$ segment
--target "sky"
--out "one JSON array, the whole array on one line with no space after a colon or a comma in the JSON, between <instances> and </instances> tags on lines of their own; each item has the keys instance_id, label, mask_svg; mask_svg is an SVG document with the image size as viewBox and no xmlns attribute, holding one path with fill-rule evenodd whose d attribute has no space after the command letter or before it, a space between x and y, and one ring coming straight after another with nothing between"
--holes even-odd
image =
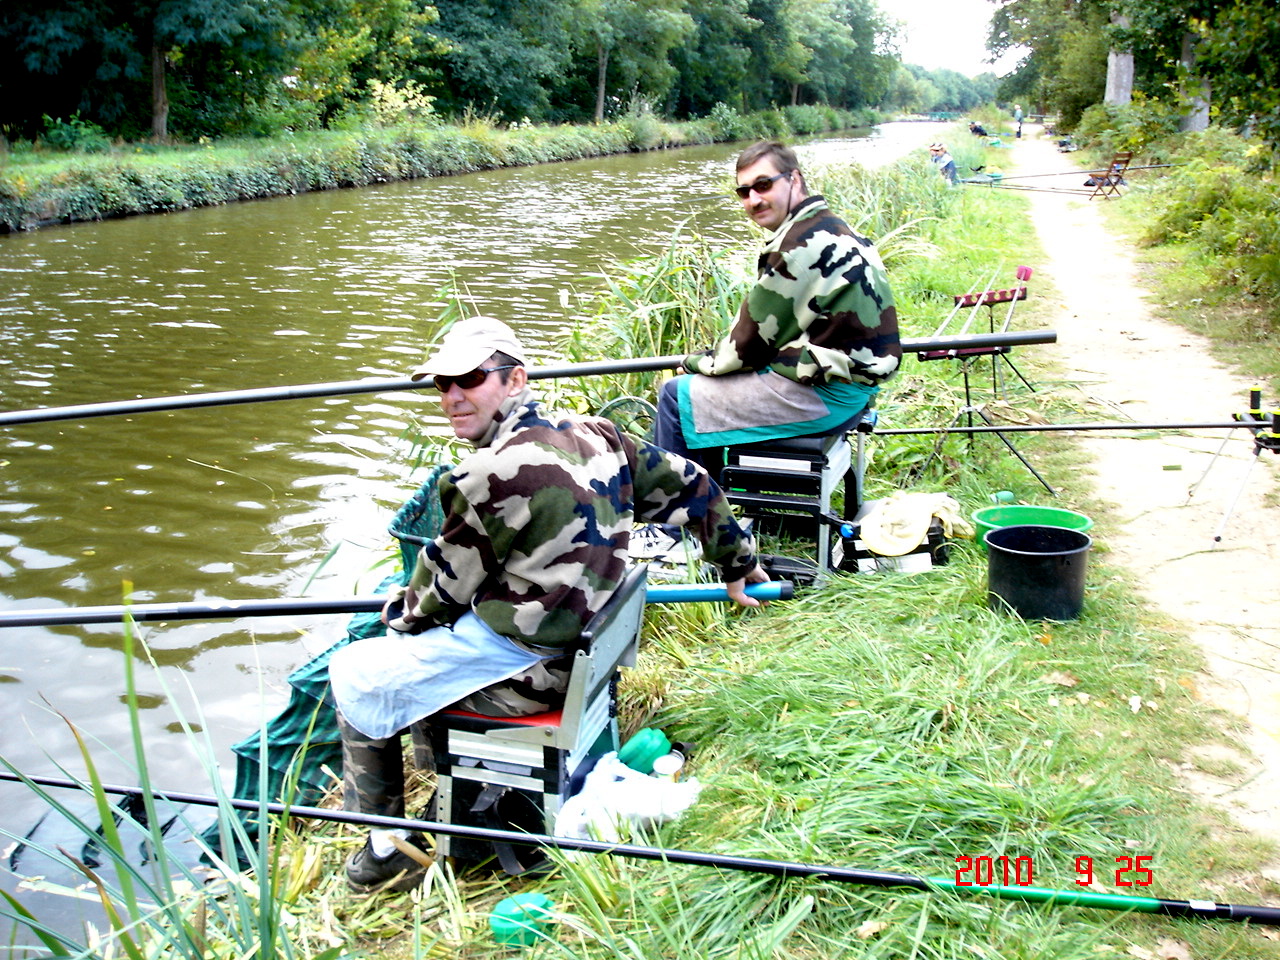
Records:
<instances>
[{"instance_id":1,"label":"sky","mask_svg":"<svg viewBox=\"0 0 1280 960\"><path fill-rule=\"evenodd\" d=\"M1014 67L1018 59L1016 54L1004 57L994 65L983 62L988 55L985 45L990 19L997 5L989 0L881 0L880 6L888 18L901 21L905 24L900 41L903 62L922 66L928 69L953 69L968 77L991 71L1003 75Z\"/></svg>"}]
</instances>

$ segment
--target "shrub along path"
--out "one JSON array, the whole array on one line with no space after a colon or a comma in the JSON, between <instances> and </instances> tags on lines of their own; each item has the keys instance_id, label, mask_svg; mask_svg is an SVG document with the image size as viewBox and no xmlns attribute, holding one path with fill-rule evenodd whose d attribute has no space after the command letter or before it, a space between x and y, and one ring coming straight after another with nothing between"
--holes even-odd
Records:
<instances>
[{"instance_id":1,"label":"shrub along path","mask_svg":"<svg viewBox=\"0 0 1280 960\"><path fill-rule=\"evenodd\" d=\"M1114 508L1095 525L1095 538L1116 563L1131 571L1141 593L1203 649L1206 664L1194 677L1194 694L1225 711L1222 744L1188 746L1181 773L1190 790L1226 809L1237 824L1270 838L1280 837L1280 596L1280 525L1275 521L1278 457L1264 451L1250 474L1219 543L1213 539L1254 458L1251 436L1236 430L1194 495L1189 497L1222 443L1223 430L1198 432L1088 433L1079 439L1094 462L1094 492ZM1056 287L1047 321L1060 337L1051 351L1069 383L1076 385L1080 409L1138 423L1222 422L1247 409L1250 380L1212 360L1207 340L1157 317L1159 309L1144 289L1131 247L1105 230L1105 200L1042 192L1027 193L1038 234L1048 257L1039 276ZM1079 188L1083 179L1072 156L1061 154L1030 126L1012 153L1009 174L1077 170L1075 176L1025 182ZM1137 173L1128 203L1141 203L1141 183L1152 174ZM1263 393L1263 408L1275 406L1278 398ZM1280 880L1280 863L1268 874Z\"/></svg>"}]
</instances>

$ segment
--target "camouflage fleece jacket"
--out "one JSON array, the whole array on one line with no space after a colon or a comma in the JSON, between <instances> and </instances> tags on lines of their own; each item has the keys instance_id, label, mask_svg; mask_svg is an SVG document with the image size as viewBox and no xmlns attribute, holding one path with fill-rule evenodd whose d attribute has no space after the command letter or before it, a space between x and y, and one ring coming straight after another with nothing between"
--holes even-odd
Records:
<instances>
[{"instance_id":1,"label":"camouflage fleece jacket","mask_svg":"<svg viewBox=\"0 0 1280 960\"><path fill-rule=\"evenodd\" d=\"M704 543L704 557L721 568L725 581L742 578L756 563L752 539L739 527L722 492L705 471L689 461L621 433L609 420L545 413L527 388L508 409L488 443L464 458L439 484L440 497L446 516L440 535L421 549L405 605L416 615L412 631L453 621L469 607L497 633L538 646L559 647L575 640L591 615L602 607L625 576L632 519L684 525Z\"/></svg>"},{"instance_id":2,"label":"camouflage fleece jacket","mask_svg":"<svg viewBox=\"0 0 1280 960\"><path fill-rule=\"evenodd\" d=\"M716 376L768 367L787 378L813 387L835 379L875 386L890 378L900 365L901 351L896 313L885 270L871 241L857 235L829 209L821 195L806 198L768 239L758 261L758 277L728 334L714 347L686 358L683 365L688 372Z\"/></svg>"}]
</instances>

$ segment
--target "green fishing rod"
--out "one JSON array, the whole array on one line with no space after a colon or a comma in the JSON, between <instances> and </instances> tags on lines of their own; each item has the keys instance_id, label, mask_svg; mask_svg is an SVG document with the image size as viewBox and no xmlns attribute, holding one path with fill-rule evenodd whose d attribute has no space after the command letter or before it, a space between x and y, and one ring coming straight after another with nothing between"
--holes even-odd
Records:
<instances>
[{"instance_id":1,"label":"green fishing rod","mask_svg":"<svg viewBox=\"0 0 1280 960\"><path fill-rule=\"evenodd\" d=\"M1256 922L1270 925L1280 923L1280 906L1224 904L1205 900L1180 900L1014 885L970 885L951 878L927 878L901 873L708 853L679 849L596 841L482 827L268 802L102 784L98 788L104 793L136 797L149 796L172 803L206 806L229 806L241 811L284 815L368 827L400 829L500 843L507 843L772 875L781 878L816 878L840 883L910 888L926 892L944 892L1045 905L1164 915L1183 918ZM0 772L0 779L56 788L95 789L74 780Z\"/></svg>"},{"instance_id":2,"label":"green fishing rod","mask_svg":"<svg viewBox=\"0 0 1280 960\"><path fill-rule=\"evenodd\" d=\"M414 380L410 378L386 379L367 379L127 400L0 412L0 426L14 425L215 406L224 406L258 402L412 390L433 389L431 379ZM684 355L575 363L559 366L527 369L530 380L621 374L675 369L683 363ZM904 352L955 349L975 349L1040 344L1056 342L1056 332L1043 330L978 334L901 341Z\"/></svg>"}]
</instances>

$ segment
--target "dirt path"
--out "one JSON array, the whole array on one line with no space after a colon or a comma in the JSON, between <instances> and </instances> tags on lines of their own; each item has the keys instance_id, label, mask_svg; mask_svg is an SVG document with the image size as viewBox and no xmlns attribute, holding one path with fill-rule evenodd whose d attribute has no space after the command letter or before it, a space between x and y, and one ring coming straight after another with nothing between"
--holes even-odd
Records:
<instances>
[{"instance_id":1,"label":"dirt path","mask_svg":"<svg viewBox=\"0 0 1280 960\"><path fill-rule=\"evenodd\" d=\"M1236 431L1194 495L1188 498L1222 442L1223 430L1129 438L1103 433L1085 434L1083 446L1094 457L1097 495L1115 505L1115 521L1100 522L1094 532L1110 552L1110 559L1131 571L1153 606L1183 625L1204 651L1208 669L1195 677L1195 694L1239 718L1237 739L1245 749L1212 748L1194 751L1181 771L1192 791L1223 806L1240 826L1280 839L1280 600L1273 595L1280 578L1280 529L1274 504L1279 458L1267 452L1255 459L1251 437ZM1029 191L1034 224L1048 256L1039 273L1057 289L1048 323L1058 332L1058 343L1050 350L1090 411L1139 423L1222 422L1245 410L1251 381L1212 360L1204 339L1153 316L1149 297L1140 285L1130 245L1104 230L1103 199ZM1006 174L1074 171L1071 175L1024 181L1034 185L1081 188L1084 178L1070 154L1063 154L1034 127L1028 127L1004 167ZM1213 539L1236 492L1243 489L1218 544ZM1277 401L1264 392L1264 408Z\"/></svg>"}]
</instances>

